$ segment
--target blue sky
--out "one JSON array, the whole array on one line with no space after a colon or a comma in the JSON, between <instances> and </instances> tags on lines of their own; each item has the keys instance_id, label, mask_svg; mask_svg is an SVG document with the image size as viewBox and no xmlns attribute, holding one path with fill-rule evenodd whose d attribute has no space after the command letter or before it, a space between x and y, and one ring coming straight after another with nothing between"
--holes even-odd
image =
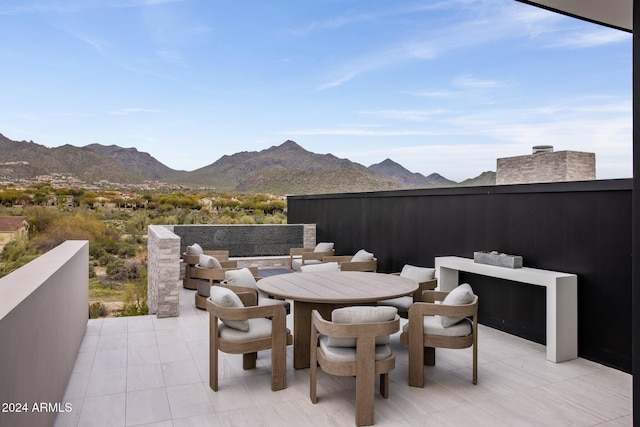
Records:
<instances>
[{"instance_id":1,"label":"blue sky","mask_svg":"<svg viewBox=\"0 0 640 427\"><path fill-rule=\"evenodd\" d=\"M632 177L632 45L631 34L570 18L510 0L274 0L270 1L166 0L2 0L0 12L0 133L13 140L30 140L46 146L99 144L138 148L174 169L194 170L238 151L258 151L291 139L310 151L348 158L367 166L390 158L414 172L425 174L436 172L457 182L496 168L496 158L530 154L533 145L550 144L557 150L595 151L598 179Z\"/></svg>"}]
</instances>

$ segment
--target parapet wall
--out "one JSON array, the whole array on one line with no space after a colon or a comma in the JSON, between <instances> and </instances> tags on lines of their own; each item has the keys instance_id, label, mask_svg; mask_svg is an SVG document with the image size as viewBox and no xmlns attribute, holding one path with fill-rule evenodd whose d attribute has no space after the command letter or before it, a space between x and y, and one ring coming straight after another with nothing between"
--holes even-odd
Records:
<instances>
[{"instance_id":1,"label":"parapet wall","mask_svg":"<svg viewBox=\"0 0 640 427\"><path fill-rule=\"evenodd\" d=\"M80 348L88 320L89 243L85 241L67 241L19 269L0 279L0 342L2 346L0 353L0 401L4 405L19 404L23 412L18 412L16 407L4 406L0 418L0 426L53 426L58 411L80 410L62 400ZM47 405L43 411L33 410L43 407L39 405Z\"/></svg>"},{"instance_id":2,"label":"parapet wall","mask_svg":"<svg viewBox=\"0 0 640 427\"><path fill-rule=\"evenodd\" d=\"M315 247L315 224L271 224L249 225L231 225L212 224L208 225L175 225L166 227L181 238L180 253L184 252L189 244L198 243L204 250L228 250L230 257L251 257L288 256L291 247Z\"/></svg>"}]
</instances>

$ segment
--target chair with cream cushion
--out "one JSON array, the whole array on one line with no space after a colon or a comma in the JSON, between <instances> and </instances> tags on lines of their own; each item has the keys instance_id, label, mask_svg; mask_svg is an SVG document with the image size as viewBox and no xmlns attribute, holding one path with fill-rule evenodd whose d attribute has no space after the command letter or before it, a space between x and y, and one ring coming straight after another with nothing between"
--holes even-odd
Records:
<instances>
[{"instance_id":1,"label":"chair with cream cushion","mask_svg":"<svg viewBox=\"0 0 640 427\"><path fill-rule=\"evenodd\" d=\"M271 349L271 387L274 392L286 388L286 346L292 343L291 333L286 327L286 315L284 307L278 305L256 306L255 293L234 293L231 289L220 286L214 286L211 290L211 295L206 301L206 308L210 315L210 386L214 391L218 391L218 351L235 354L243 354L243 369L256 369L257 351Z\"/></svg>"},{"instance_id":2,"label":"chair with cream cushion","mask_svg":"<svg viewBox=\"0 0 640 427\"><path fill-rule=\"evenodd\" d=\"M357 306L337 309L332 312L332 321L324 320L316 309L312 313L310 368L310 398L313 404L317 403L317 366L330 375L355 377L356 385L356 426L372 425L374 421L374 408L376 375L380 374L380 394L387 399L389 394L389 372L395 368L395 356L388 345L389 335L399 331L399 318L394 307L380 307Z\"/></svg>"},{"instance_id":3,"label":"chair with cream cushion","mask_svg":"<svg viewBox=\"0 0 640 427\"><path fill-rule=\"evenodd\" d=\"M237 268L237 261L229 261L229 250L205 250L197 243L188 246L182 256L182 259L185 264L183 283L184 288L192 290L196 290L200 279L196 276L195 267L200 261L200 256L205 255L210 256L215 258L217 263L219 264L217 268Z\"/></svg>"},{"instance_id":4,"label":"chair with cream cushion","mask_svg":"<svg viewBox=\"0 0 640 427\"><path fill-rule=\"evenodd\" d=\"M194 266L199 262L199 256L205 253L202 248L197 242L193 244L188 246L182 255L182 259L185 265L184 276L182 280L184 288L188 289L193 290L197 289L197 284L198 280L195 276Z\"/></svg>"},{"instance_id":5,"label":"chair with cream cushion","mask_svg":"<svg viewBox=\"0 0 640 427\"><path fill-rule=\"evenodd\" d=\"M409 310L408 322L404 325L400 340L402 344L408 345L409 385L416 387L424 387L424 365L435 365L435 347L458 349L472 347L472 383L477 385L477 331L478 297L473 292L469 284L462 284L450 292L432 291L425 291L422 296L423 302L415 302Z\"/></svg>"},{"instance_id":6,"label":"chair with cream cushion","mask_svg":"<svg viewBox=\"0 0 640 427\"><path fill-rule=\"evenodd\" d=\"M421 301L421 296L424 291L429 290L434 290L437 286L437 280L435 277L435 269L433 268L419 267L407 264L405 265L400 273L393 273L398 275L401 277L407 278L418 282L418 288L412 295L379 301L377 305L391 306L396 307L400 316L404 318L408 318L408 311L411 305L416 301Z\"/></svg>"},{"instance_id":7,"label":"chair with cream cushion","mask_svg":"<svg viewBox=\"0 0 640 427\"><path fill-rule=\"evenodd\" d=\"M286 313L290 314L290 303L285 300L272 298L265 294L257 288L257 282L255 276L249 268L240 268L242 269L228 270L224 272L225 280L223 285L237 289L239 288L244 291L251 288L251 291L256 293L257 301L257 305L261 306L270 305L280 305L285 307Z\"/></svg>"},{"instance_id":8,"label":"chair with cream cushion","mask_svg":"<svg viewBox=\"0 0 640 427\"><path fill-rule=\"evenodd\" d=\"M227 263L223 261L219 261L213 256L203 254L199 256L200 261L192 268L193 276L197 281L195 300L195 307L204 310L206 309L206 300L210 295L210 291L211 287L217 284L221 284L226 279L225 275L227 271L239 270L237 267L224 267ZM249 273L256 277L258 276L258 267L249 267Z\"/></svg>"},{"instance_id":9,"label":"chair with cream cushion","mask_svg":"<svg viewBox=\"0 0 640 427\"><path fill-rule=\"evenodd\" d=\"M353 255L339 256L326 256L323 258L323 262L338 262L340 266L340 271L354 271L377 272L377 258L375 258L374 254L362 249Z\"/></svg>"},{"instance_id":10,"label":"chair with cream cushion","mask_svg":"<svg viewBox=\"0 0 640 427\"><path fill-rule=\"evenodd\" d=\"M300 267L303 265L314 264L318 264L322 263L325 256L330 256L335 254L334 243L330 242L320 242L313 248L290 248L290 268L294 271L300 271Z\"/></svg>"}]
</instances>

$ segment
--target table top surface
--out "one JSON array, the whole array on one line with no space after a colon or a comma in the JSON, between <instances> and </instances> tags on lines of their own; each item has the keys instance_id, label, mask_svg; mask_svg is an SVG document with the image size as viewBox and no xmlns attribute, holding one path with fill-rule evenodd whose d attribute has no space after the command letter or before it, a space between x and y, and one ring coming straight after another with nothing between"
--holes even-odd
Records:
<instances>
[{"instance_id":1,"label":"table top surface","mask_svg":"<svg viewBox=\"0 0 640 427\"><path fill-rule=\"evenodd\" d=\"M390 274L368 272L346 271L344 272L302 272L275 275L260 280L256 283L260 290L268 294L297 301L323 303L362 302L372 302L411 294L418 289L418 283L409 279Z\"/></svg>"}]
</instances>

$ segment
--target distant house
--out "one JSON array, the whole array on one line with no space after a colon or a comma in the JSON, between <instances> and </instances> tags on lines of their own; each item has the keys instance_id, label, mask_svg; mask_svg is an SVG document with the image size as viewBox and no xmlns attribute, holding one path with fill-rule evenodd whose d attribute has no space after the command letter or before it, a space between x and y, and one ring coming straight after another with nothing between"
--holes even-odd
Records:
<instances>
[{"instance_id":1,"label":"distant house","mask_svg":"<svg viewBox=\"0 0 640 427\"><path fill-rule=\"evenodd\" d=\"M6 244L14 240L26 239L29 225L25 216L4 216L0 218L0 250L3 249Z\"/></svg>"},{"instance_id":2,"label":"distant house","mask_svg":"<svg viewBox=\"0 0 640 427\"><path fill-rule=\"evenodd\" d=\"M215 200L215 199L210 198L208 197L204 197L199 200L199 202L202 207L202 209L212 211Z\"/></svg>"}]
</instances>

